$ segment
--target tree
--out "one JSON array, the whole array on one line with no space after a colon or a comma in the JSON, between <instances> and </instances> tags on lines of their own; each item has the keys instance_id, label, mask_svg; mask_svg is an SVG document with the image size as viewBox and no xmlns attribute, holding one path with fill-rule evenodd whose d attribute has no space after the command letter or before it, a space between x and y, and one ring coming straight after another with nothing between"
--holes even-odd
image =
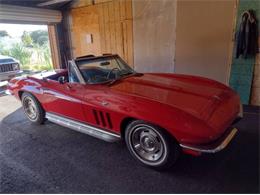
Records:
<instances>
[{"instance_id":1,"label":"tree","mask_svg":"<svg viewBox=\"0 0 260 195\"><path fill-rule=\"evenodd\" d=\"M9 36L9 35L6 30L0 30L0 37L5 37Z\"/></svg>"},{"instance_id":2,"label":"tree","mask_svg":"<svg viewBox=\"0 0 260 195\"><path fill-rule=\"evenodd\" d=\"M43 30L35 30L37 31L32 31L30 34L31 37L33 41L33 43L38 44L41 46L45 44L47 41L48 43L48 32Z\"/></svg>"},{"instance_id":3,"label":"tree","mask_svg":"<svg viewBox=\"0 0 260 195\"><path fill-rule=\"evenodd\" d=\"M51 53L50 48L48 43L47 43L45 44L44 44L43 48L43 52L44 62L46 65L46 69L49 70L53 69L52 62Z\"/></svg>"},{"instance_id":4,"label":"tree","mask_svg":"<svg viewBox=\"0 0 260 195\"><path fill-rule=\"evenodd\" d=\"M4 46L5 45L0 42L0 55L2 55L9 56L10 52L10 51L5 48Z\"/></svg>"},{"instance_id":5,"label":"tree","mask_svg":"<svg viewBox=\"0 0 260 195\"><path fill-rule=\"evenodd\" d=\"M32 52L31 52L20 43L17 43L13 44L9 51L10 53L9 55L19 60L22 65L26 65L30 63L30 59L32 54Z\"/></svg>"},{"instance_id":6,"label":"tree","mask_svg":"<svg viewBox=\"0 0 260 195\"><path fill-rule=\"evenodd\" d=\"M23 43L26 47L28 47L32 46L32 44L33 42L31 37L29 33L25 31L24 31L22 36L21 39Z\"/></svg>"}]
</instances>

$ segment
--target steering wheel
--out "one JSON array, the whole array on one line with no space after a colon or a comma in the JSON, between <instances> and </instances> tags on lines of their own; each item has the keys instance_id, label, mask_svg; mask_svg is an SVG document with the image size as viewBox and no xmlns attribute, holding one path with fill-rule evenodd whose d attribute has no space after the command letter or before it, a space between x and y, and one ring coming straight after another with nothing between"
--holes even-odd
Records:
<instances>
[{"instance_id":1,"label":"steering wheel","mask_svg":"<svg viewBox=\"0 0 260 195\"><path fill-rule=\"evenodd\" d=\"M109 79L112 72L116 71L115 70L119 72L120 72L119 68L114 68L112 69L111 69L107 75L107 79ZM116 77L117 77L117 76L116 75Z\"/></svg>"}]
</instances>

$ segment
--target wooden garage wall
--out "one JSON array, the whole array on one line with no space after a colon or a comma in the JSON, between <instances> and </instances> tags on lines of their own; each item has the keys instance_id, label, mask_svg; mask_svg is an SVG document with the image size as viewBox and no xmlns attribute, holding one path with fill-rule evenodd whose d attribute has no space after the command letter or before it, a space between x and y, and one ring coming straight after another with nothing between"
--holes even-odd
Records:
<instances>
[{"instance_id":1,"label":"wooden garage wall","mask_svg":"<svg viewBox=\"0 0 260 195\"><path fill-rule=\"evenodd\" d=\"M174 0L133 0L133 21L134 43L134 61L135 69L139 72L174 72L175 45L175 41L176 17L176 8L177 2Z\"/></svg>"},{"instance_id":2,"label":"wooden garage wall","mask_svg":"<svg viewBox=\"0 0 260 195\"><path fill-rule=\"evenodd\" d=\"M56 27L53 25L48 25L48 32L50 45L52 60L54 70L55 69L59 69L61 65L60 52L58 51L60 51L58 46L57 39Z\"/></svg>"},{"instance_id":3,"label":"wooden garage wall","mask_svg":"<svg viewBox=\"0 0 260 195\"><path fill-rule=\"evenodd\" d=\"M236 43L233 51L233 56L230 75L230 79L229 83L232 88L240 95L241 100L243 104L247 104L260 105L260 94L259 96L260 90L259 79L260 75L259 70L259 54L255 57L251 56L245 59L241 57L237 59L235 55L236 53ZM241 16L243 12L249 9L253 9L255 11L258 22L259 33L260 31L260 27L259 23L260 19L260 0L238 0L239 4L237 12L237 18L236 31L238 31L241 20Z\"/></svg>"},{"instance_id":4,"label":"wooden garage wall","mask_svg":"<svg viewBox=\"0 0 260 195\"><path fill-rule=\"evenodd\" d=\"M91 54L98 55L105 53L109 53L118 54L127 62L131 65L133 65L133 52L132 7L132 0L101 0L93 2L96 4L82 7L75 8L71 10L71 35L73 50L73 55L74 57ZM86 39L90 34L92 37L92 43L87 43Z\"/></svg>"},{"instance_id":5,"label":"wooden garage wall","mask_svg":"<svg viewBox=\"0 0 260 195\"><path fill-rule=\"evenodd\" d=\"M175 73L196 75L210 78L211 79L217 80L223 83L228 83L229 70L232 53L232 44L233 46L232 38L235 21L236 1L234 0L223 1L219 0L213 0L209 1L203 0L178 0L177 3L176 49L175 58Z\"/></svg>"}]
</instances>

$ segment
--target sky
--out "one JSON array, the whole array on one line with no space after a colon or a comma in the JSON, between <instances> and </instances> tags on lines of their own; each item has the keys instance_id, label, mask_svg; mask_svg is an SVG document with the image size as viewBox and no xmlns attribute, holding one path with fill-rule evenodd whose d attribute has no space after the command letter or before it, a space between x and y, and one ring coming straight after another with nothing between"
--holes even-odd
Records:
<instances>
[{"instance_id":1,"label":"sky","mask_svg":"<svg viewBox=\"0 0 260 195\"><path fill-rule=\"evenodd\" d=\"M8 33L12 38L16 38L21 37L24 31L28 31L41 30L47 30L47 25L35 25L19 24L10 24L0 23L0 30L6 30Z\"/></svg>"}]
</instances>

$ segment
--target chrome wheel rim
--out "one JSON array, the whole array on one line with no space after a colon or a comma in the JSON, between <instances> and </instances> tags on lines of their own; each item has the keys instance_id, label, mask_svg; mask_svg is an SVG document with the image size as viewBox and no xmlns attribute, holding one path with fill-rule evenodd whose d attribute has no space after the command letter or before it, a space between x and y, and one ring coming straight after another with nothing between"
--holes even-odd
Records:
<instances>
[{"instance_id":1,"label":"chrome wheel rim","mask_svg":"<svg viewBox=\"0 0 260 195\"><path fill-rule=\"evenodd\" d=\"M148 125L137 125L139 126L135 126L130 135L130 141L131 149L139 160L146 164L152 165L156 165L161 163L165 160L167 152L166 144L163 138L159 132L155 129L152 127Z\"/></svg>"},{"instance_id":2,"label":"chrome wheel rim","mask_svg":"<svg viewBox=\"0 0 260 195\"><path fill-rule=\"evenodd\" d=\"M35 102L29 97L25 97L23 101L23 107L25 112L27 116L30 120L36 120L37 118L37 108Z\"/></svg>"}]
</instances>

